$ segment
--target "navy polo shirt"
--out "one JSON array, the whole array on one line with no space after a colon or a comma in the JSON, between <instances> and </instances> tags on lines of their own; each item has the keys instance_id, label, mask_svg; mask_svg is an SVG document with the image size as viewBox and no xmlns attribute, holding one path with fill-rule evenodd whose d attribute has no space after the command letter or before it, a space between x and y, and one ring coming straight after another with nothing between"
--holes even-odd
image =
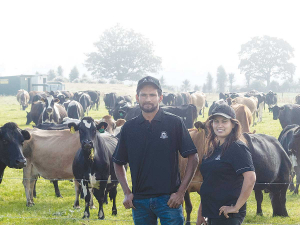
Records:
<instances>
[{"instance_id":1,"label":"navy polo shirt","mask_svg":"<svg viewBox=\"0 0 300 225\"><path fill-rule=\"evenodd\" d=\"M122 128L119 141L113 156L113 162L122 165L129 163L132 181L132 192L137 199L157 197L157 196L171 194L177 191L180 185L180 174L178 164L178 151L184 157L198 152L181 118L172 114L165 112L160 108L152 121L145 120L142 114L126 122Z\"/></svg>"},{"instance_id":2,"label":"navy polo shirt","mask_svg":"<svg viewBox=\"0 0 300 225\"><path fill-rule=\"evenodd\" d=\"M223 214L219 217L219 209L223 206L228 206L235 205L240 194L244 179L242 173L249 171L254 171L251 153L250 153L248 148L243 142L238 140L238 141L232 143L226 151L221 156L222 146L217 147L211 156L206 159L204 156L200 169L203 179L203 183L200 190L202 209L202 216L210 218L226 218ZM237 214L228 214L233 217L244 217L246 214L246 204L244 204Z\"/></svg>"}]
</instances>

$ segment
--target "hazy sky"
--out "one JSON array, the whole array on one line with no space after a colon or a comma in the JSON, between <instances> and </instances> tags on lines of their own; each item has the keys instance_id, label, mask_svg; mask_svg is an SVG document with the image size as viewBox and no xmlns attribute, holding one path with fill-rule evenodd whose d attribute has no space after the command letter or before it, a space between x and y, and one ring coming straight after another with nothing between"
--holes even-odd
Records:
<instances>
[{"instance_id":1,"label":"hazy sky","mask_svg":"<svg viewBox=\"0 0 300 225\"><path fill-rule=\"evenodd\" d=\"M0 2L0 76L24 74L33 74L37 71L41 73L46 73L51 69L56 69L60 64L64 70L64 77L68 75L73 66L77 66L81 74L84 73L89 74L83 65L86 58L85 54L95 50L93 43L98 40L103 31L119 23L126 28L131 28L149 38L154 44L156 54L162 57L163 63L163 70L156 77L163 75L168 83L174 85L180 85L184 79L189 79L194 84L202 85L209 71L215 78L217 67L223 65L227 73L232 72L236 74L237 82L243 83L245 79L238 69L239 60L238 55L241 46L253 37L267 35L284 39L295 49L293 62L297 67L295 76L299 77L300 31L299 25L300 17L298 1L253 0L249 1L238 0L194 1L130 1L126 0L118 1L73 1L62 0L40 1L25 0L19 1L9 0Z\"/></svg>"}]
</instances>

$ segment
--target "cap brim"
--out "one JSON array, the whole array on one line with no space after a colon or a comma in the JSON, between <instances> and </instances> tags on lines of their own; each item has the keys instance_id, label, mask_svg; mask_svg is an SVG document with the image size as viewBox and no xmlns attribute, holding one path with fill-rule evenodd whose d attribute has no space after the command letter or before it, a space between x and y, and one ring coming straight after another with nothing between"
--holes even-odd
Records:
<instances>
[{"instance_id":1,"label":"cap brim","mask_svg":"<svg viewBox=\"0 0 300 225\"><path fill-rule=\"evenodd\" d=\"M211 119L213 119L213 117L218 116L222 116L228 119L232 119L233 118L228 115L223 113L216 113L212 115L208 118Z\"/></svg>"}]
</instances>

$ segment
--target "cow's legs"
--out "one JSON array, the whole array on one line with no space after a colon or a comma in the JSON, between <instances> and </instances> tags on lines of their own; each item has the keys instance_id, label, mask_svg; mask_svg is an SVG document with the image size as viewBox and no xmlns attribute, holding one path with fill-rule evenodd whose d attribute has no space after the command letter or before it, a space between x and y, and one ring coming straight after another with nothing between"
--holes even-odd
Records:
<instances>
[{"instance_id":1,"label":"cow's legs","mask_svg":"<svg viewBox=\"0 0 300 225\"><path fill-rule=\"evenodd\" d=\"M193 206L192 205L190 197L190 195L189 191L186 191L184 198L185 205L186 215L187 213L186 221L186 225L190 225L190 215L192 211Z\"/></svg>"},{"instance_id":2,"label":"cow's legs","mask_svg":"<svg viewBox=\"0 0 300 225\"><path fill-rule=\"evenodd\" d=\"M263 215L261 206L262 204L263 199L263 195L262 190L254 190L255 194L255 196L257 204L257 213L255 214L260 215L262 216Z\"/></svg>"},{"instance_id":3,"label":"cow's legs","mask_svg":"<svg viewBox=\"0 0 300 225\"><path fill-rule=\"evenodd\" d=\"M85 198L85 209L83 219L85 218L89 218L90 216L89 208L91 196L88 186L88 181L83 181L82 179L81 183L83 191Z\"/></svg>"},{"instance_id":4,"label":"cow's legs","mask_svg":"<svg viewBox=\"0 0 300 225\"><path fill-rule=\"evenodd\" d=\"M289 189L291 193L292 192L295 191L295 187L293 181L295 176L295 172L291 172L290 179Z\"/></svg>"},{"instance_id":5,"label":"cow's legs","mask_svg":"<svg viewBox=\"0 0 300 225\"><path fill-rule=\"evenodd\" d=\"M58 185L58 181L56 180L52 180L51 182L53 183L55 191L56 197L60 197L63 198L60 192Z\"/></svg>"},{"instance_id":6,"label":"cow's legs","mask_svg":"<svg viewBox=\"0 0 300 225\"><path fill-rule=\"evenodd\" d=\"M116 199L117 193L117 185L116 185L110 190L109 195L110 199L114 200L113 201L112 211L112 215L117 215Z\"/></svg>"},{"instance_id":7,"label":"cow's legs","mask_svg":"<svg viewBox=\"0 0 300 225\"><path fill-rule=\"evenodd\" d=\"M102 219L101 220L105 218L104 211L103 212L103 207L105 192L106 187L107 183L107 181L97 181L97 183L100 183L100 186L96 188L93 188L94 195L96 198L99 204L98 219Z\"/></svg>"},{"instance_id":8,"label":"cow's legs","mask_svg":"<svg viewBox=\"0 0 300 225\"><path fill-rule=\"evenodd\" d=\"M31 165L30 161L26 162L28 163L26 167L24 168L23 169L23 183L25 190L26 197L27 201L26 206L28 206L29 207L34 205L33 196L33 190L35 182L36 182L37 177L38 176L33 174L33 170L34 170L32 165Z\"/></svg>"},{"instance_id":9,"label":"cow's legs","mask_svg":"<svg viewBox=\"0 0 300 225\"><path fill-rule=\"evenodd\" d=\"M75 181L75 200L73 208L77 208L78 209L80 208L79 203L79 196L81 192L81 187L80 183L76 180Z\"/></svg>"},{"instance_id":10,"label":"cow's legs","mask_svg":"<svg viewBox=\"0 0 300 225\"><path fill-rule=\"evenodd\" d=\"M282 185L280 184L275 186L278 186L271 189L269 196L271 200L273 211L273 216L280 216L287 217L288 215L287 211L286 210L286 193L288 186L289 185L284 184Z\"/></svg>"},{"instance_id":11,"label":"cow's legs","mask_svg":"<svg viewBox=\"0 0 300 225\"><path fill-rule=\"evenodd\" d=\"M298 194L299 185L300 181L300 165L294 167L295 169L296 177L296 181L297 183L293 194Z\"/></svg>"}]
</instances>

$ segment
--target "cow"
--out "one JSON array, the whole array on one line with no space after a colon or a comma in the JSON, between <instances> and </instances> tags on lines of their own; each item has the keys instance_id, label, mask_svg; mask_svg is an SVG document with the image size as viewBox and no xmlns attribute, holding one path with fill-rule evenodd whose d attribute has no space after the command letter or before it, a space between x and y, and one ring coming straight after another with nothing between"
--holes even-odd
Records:
<instances>
[{"instance_id":1,"label":"cow","mask_svg":"<svg viewBox=\"0 0 300 225\"><path fill-rule=\"evenodd\" d=\"M23 154L23 149L22 145L25 140L29 140L31 136L30 136L29 132L25 130L21 130L16 123L10 122L9 122L0 127L0 184L1 184L3 177L5 168L8 166L8 167L13 168L20 169L26 166L26 160Z\"/></svg>"},{"instance_id":2,"label":"cow","mask_svg":"<svg viewBox=\"0 0 300 225\"><path fill-rule=\"evenodd\" d=\"M69 129L57 130L42 130L36 128L28 130L31 135L31 139L29 141L25 141L23 147L23 153L27 161L27 165L23 170L23 183L25 190L27 201L25 205L29 207L34 205L33 196L34 186L38 177L39 176L53 181L61 179L69 180L74 178L72 170L72 165L76 152L80 147L79 136L78 132L71 134Z\"/></svg>"},{"instance_id":3,"label":"cow","mask_svg":"<svg viewBox=\"0 0 300 225\"><path fill-rule=\"evenodd\" d=\"M18 101L20 105L20 109L21 109L25 110L28 106L29 101L30 97L28 92L26 90L22 89L20 90L18 90L17 97L17 101Z\"/></svg>"},{"instance_id":4,"label":"cow","mask_svg":"<svg viewBox=\"0 0 300 225\"><path fill-rule=\"evenodd\" d=\"M198 116L203 108L203 117L204 117L205 101L205 94L204 94L200 92L193 92L195 93L191 94L191 104L195 105L197 109L197 114Z\"/></svg>"},{"instance_id":5,"label":"cow","mask_svg":"<svg viewBox=\"0 0 300 225\"><path fill-rule=\"evenodd\" d=\"M79 101L79 103L82 105L84 113L87 113L87 116L92 103L91 100L91 99L89 95L85 93L84 93L80 96Z\"/></svg>"},{"instance_id":6,"label":"cow","mask_svg":"<svg viewBox=\"0 0 300 225\"><path fill-rule=\"evenodd\" d=\"M29 100L29 104L31 104L36 101L40 100L41 98L45 98L47 97L47 93L39 91L30 91L29 94L30 98ZM35 97L36 96L38 97Z\"/></svg>"},{"instance_id":7,"label":"cow","mask_svg":"<svg viewBox=\"0 0 300 225\"><path fill-rule=\"evenodd\" d=\"M96 91L93 91L89 90L84 92L86 93L90 96L91 100L91 108L95 106L96 110L99 110L100 100L100 92Z\"/></svg>"},{"instance_id":8,"label":"cow","mask_svg":"<svg viewBox=\"0 0 300 225\"><path fill-rule=\"evenodd\" d=\"M105 94L103 98L105 105L105 106L109 113L109 115L112 115L113 110L117 102L116 103L117 99L116 93L108 93L106 94Z\"/></svg>"},{"instance_id":9,"label":"cow","mask_svg":"<svg viewBox=\"0 0 300 225\"><path fill-rule=\"evenodd\" d=\"M171 93L168 93L164 92L163 95L163 99L162 101L164 105L175 105L175 94Z\"/></svg>"},{"instance_id":10,"label":"cow","mask_svg":"<svg viewBox=\"0 0 300 225\"><path fill-rule=\"evenodd\" d=\"M252 96L250 97L237 97L231 100L232 103L237 103L245 105L249 108L253 117L253 127L256 123L255 122L255 117L257 109L258 99Z\"/></svg>"},{"instance_id":11,"label":"cow","mask_svg":"<svg viewBox=\"0 0 300 225\"><path fill-rule=\"evenodd\" d=\"M276 138L263 134L253 134L243 133L243 137L244 137L251 153L256 174L256 183L254 187L255 196L257 203L257 215L263 215L261 206L263 198L262 190L268 191L271 200L273 211L273 216L281 216L285 217L288 216L286 208L286 193L288 186L290 170L291 170L291 163L288 156L279 142ZM207 124L197 121L194 126L200 131L193 140L199 155L203 155L205 144L205 133L203 130ZM191 185L195 185L198 181L200 184L203 180L202 176L198 174L197 177L194 176L195 183L192 180ZM192 212L191 204L187 204L189 198L185 196L186 207L188 212ZM193 189L199 193L200 189L200 185L195 189Z\"/></svg>"},{"instance_id":12,"label":"cow","mask_svg":"<svg viewBox=\"0 0 300 225\"><path fill-rule=\"evenodd\" d=\"M103 122L97 125L91 117L84 117L78 125L73 123L69 123L70 130L74 129L75 131L79 130L80 147L75 156L72 167L73 172L75 179L75 187L76 197L74 205L76 207L79 203L79 195L82 187L85 199L85 209L83 218L90 218L89 206L91 195L88 189L91 187L94 195L98 201L99 204L98 219L105 219L103 208L106 188L109 192L110 198L113 199L112 215L117 215L116 200L118 181L113 167L112 156L117 144L117 138L114 137L108 134L102 134L98 131L103 126L107 126L107 124Z\"/></svg>"},{"instance_id":13,"label":"cow","mask_svg":"<svg viewBox=\"0 0 300 225\"><path fill-rule=\"evenodd\" d=\"M280 107L276 105L272 108L273 114L273 120L275 120L279 119L282 129L284 129L287 125L296 124L300 125L300 105L296 104L287 104L281 107Z\"/></svg>"},{"instance_id":14,"label":"cow","mask_svg":"<svg viewBox=\"0 0 300 225\"><path fill-rule=\"evenodd\" d=\"M46 97L48 98L42 98L41 101L43 101L45 104L44 110L40 116L39 121L39 123L58 123L58 124L62 123L64 117L67 117L67 113L64 107L58 104L59 100L51 95L49 96Z\"/></svg>"},{"instance_id":15,"label":"cow","mask_svg":"<svg viewBox=\"0 0 300 225\"><path fill-rule=\"evenodd\" d=\"M45 104L45 103L41 101L37 101L32 103L30 112L27 112L27 120L26 125L28 125L33 121L37 126L39 123L39 119L44 110Z\"/></svg>"},{"instance_id":16,"label":"cow","mask_svg":"<svg viewBox=\"0 0 300 225\"><path fill-rule=\"evenodd\" d=\"M112 112L112 115L115 120L122 119L124 119L128 112L132 107L131 103L127 102L123 100L123 101L118 102L114 108Z\"/></svg>"},{"instance_id":17,"label":"cow","mask_svg":"<svg viewBox=\"0 0 300 225\"><path fill-rule=\"evenodd\" d=\"M61 92L65 97L69 99L73 99L74 94L70 91L61 90Z\"/></svg>"},{"instance_id":18,"label":"cow","mask_svg":"<svg viewBox=\"0 0 300 225\"><path fill-rule=\"evenodd\" d=\"M179 93L178 92L175 96L175 102L174 106L180 106L184 104L184 100L181 94Z\"/></svg>"},{"instance_id":19,"label":"cow","mask_svg":"<svg viewBox=\"0 0 300 225\"><path fill-rule=\"evenodd\" d=\"M80 102L79 101L79 100L81 96L84 92L80 91L76 92L75 92L73 96L73 100Z\"/></svg>"},{"instance_id":20,"label":"cow","mask_svg":"<svg viewBox=\"0 0 300 225\"><path fill-rule=\"evenodd\" d=\"M271 91L270 91L266 94L265 99L265 101L268 106L269 110L269 113L273 107L277 104L277 94Z\"/></svg>"},{"instance_id":21,"label":"cow","mask_svg":"<svg viewBox=\"0 0 300 225\"><path fill-rule=\"evenodd\" d=\"M257 90L253 90L249 92L248 92L243 96L247 97L251 97L252 96L256 98L257 100L257 109L256 113L258 119L257 122L261 122L262 120L262 116L264 108L265 102L265 98L266 98L264 94L264 93L256 91Z\"/></svg>"},{"instance_id":22,"label":"cow","mask_svg":"<svg viewBox=\"0 0 300 225\"><path fill-rule=\"evenodd\" d=\"M299 143L300 135L300 126L296 124L291 124L293 125L287 125L281 132L278 138L279 141L289 156L292 163L291 182L289 187L290 191L294 191L293 195L294 194L298 194L299 185L300 181L300 146L299 148L300 141ZM296 187L294 186L293 179L296 174Z\"/></svg>"},{"instance_id":23,"label":"cow","mask_svg":"<svg viewBox=\"0 0 300 225\"><path fill-rule=\"evenodd\" d=\"M130 95L126 95L122 96L117 96L116 100L116 104L122 101L124 101L130 103L132 106L132 99Z\"/></svg>"},{"instance_id":24,"label":"cow","mask_svg":"<svg viewBox=\"0 0 300 225\"><path fill-rule=\"evenodd\" d=\"M300 104L300 94L298 94L295 98L295 104Z\"/></svg>"},{"instance_id":25,"label":"cow","mask_svg":"<svg viewBox=\"0 0 300 225\"><path fill-rule=\"evenodd\" d=\"M67 114L69 118L77 119L81 120L84 116L84 111L82 106L79 102L72 100L69 104L68 102L67 110Z\"/></svg>"},{"instance_id":26,"label":"cow","mask_svg":"<svg viewBox=\"0 0 300 225\"><path fill-rule=\"evenodd\" d=\"M240 123L242 127L242 131L244 134L244 132L248 133L250 132L250 128L249 128L252 122L252 116L251 112L248 107L242 104L232 104L231 106L234 110L236 114L236 118Z\"/></svg>"}]
</instances>

